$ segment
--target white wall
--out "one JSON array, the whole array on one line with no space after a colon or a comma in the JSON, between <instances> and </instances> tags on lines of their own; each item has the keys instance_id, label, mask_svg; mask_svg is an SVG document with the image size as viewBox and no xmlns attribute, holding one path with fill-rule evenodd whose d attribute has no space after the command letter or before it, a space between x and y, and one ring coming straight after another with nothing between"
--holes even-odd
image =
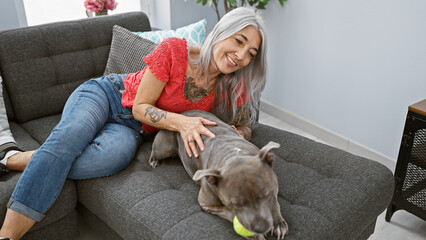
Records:
<instances>
[{"instance_id":1,"label":"white wall","mask_svg":"<svg viewBox=\"0 0 426 240\"><path fill-rule=\"evenodd\" d=\"M426 98L426 0L416 0L288 0L283 8L275 1L271 1L265 13L265 19L269 36L269 48L268 83L262 95L263 99L377 151L393 159L397 158L408 106Z\"/></svg>"},{"instance_id":2,"label":"white wall","mask_svg":"<svg viewBox=\"0 0 426 240\"><path fill-rule=\"evenodd\" d=\"M180 27L185 26L200 20L206 19L207 23L206 28L206 32L210 32L213 28L217 21L217 16L213 8L206 6L201 5L203 4L195 4L196 0L186 0L188 1L180 0L167 0L170 1L171 29L175 29ZM223 16L223 8L223 4L220 4L220 11Z\"/></svg>"},{"instance_id":3,"label":"white wall","mask_svg":"<svg viewBox=\"0 0 426 240\"><path fill-rule=\"evenodd\" d=\"M148 16L150 20L151 27L159 29L171 29L171 19L170 8L171 10L170 4L170 0L139 0L141 1L142 11L144 11Z\"/></svg>"}]
</instances>

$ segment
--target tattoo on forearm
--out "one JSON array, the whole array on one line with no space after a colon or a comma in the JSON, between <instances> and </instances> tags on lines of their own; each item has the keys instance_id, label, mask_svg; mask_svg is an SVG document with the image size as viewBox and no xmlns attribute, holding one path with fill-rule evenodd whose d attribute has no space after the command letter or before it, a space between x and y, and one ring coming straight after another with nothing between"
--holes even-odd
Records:
<instances>
[{"instance_id":1,"label":"tattoo on forearm","mask_svg":"<svg viewBox=\"0 0 426 240\"><path fill-rule=\"evenodd\" d=\"M155 123L159 122L162 118L166 119L167 113L167 112L150 106L145 109L145 116L149 115L150 119L153 123Z\"/></svg>"}]
</instances>

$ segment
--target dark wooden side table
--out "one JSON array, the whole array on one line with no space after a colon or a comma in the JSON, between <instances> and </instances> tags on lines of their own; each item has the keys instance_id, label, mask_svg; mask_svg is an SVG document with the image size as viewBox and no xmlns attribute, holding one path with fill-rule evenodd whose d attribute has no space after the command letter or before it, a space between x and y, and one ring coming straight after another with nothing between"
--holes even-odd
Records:
<instances>
[{"instance_id":1,"label":"dark wooden side table","mask_svg":"<svg viewBox=\"0 0 426 240\"><path fill-rule=\"evenodd\" d=\"M387 210L386 219L389 222L394 212L402 209L407 211L425 220L426 220L426 99L410 106L409 106L405 125L396 166L394 177L395 177L395 186L393 198Z\"/></svg>"}]
</instances>

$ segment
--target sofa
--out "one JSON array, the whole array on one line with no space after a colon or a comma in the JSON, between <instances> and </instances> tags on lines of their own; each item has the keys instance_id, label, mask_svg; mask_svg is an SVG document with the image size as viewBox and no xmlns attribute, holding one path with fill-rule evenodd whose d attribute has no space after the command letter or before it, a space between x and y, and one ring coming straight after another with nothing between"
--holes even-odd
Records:
<instances>
[{"instance_id":1,"label":"sofa","mask_svg":"<svg viewBox=\"0 0 426 240\"><path fill-rule=\"evenodd\" d=\"M148 164L152 141L148 140L141 145L132 161L126 169L115 175L101 178L75 181L67 180L61 194L41 222L37 223L22 239L74 239L79 233L79 222L85 224L105 239L243 239L234 232L230 222L203 211L197 202L199 187L186 173L179 159L169 159L153 170ZM103 75L108 61L114 24L132 31L151 31L149 20L143 12L126 13L22 28L0 32L0 70L3 80L4 98L11 130L19 146L26 150L36 149L43 143L60 119L62 109L68 97L75 88L86 80ZM289 225L289 234L284 238L290 240L305 239L367 239L374 231L376 219L387 207L392 197L394 182L392 172L380 163L348 153L331 146L316 142L301 136L265 125L257 123L253 126L252 142L260 148L271 141L279 142L282 146L274 151L276 157L272 166L279 179L279 199L282 215ZM4 218L8 200L20 176L21 172L11 172L0 177L0 223Z\"/></svg>"}]
</instances>

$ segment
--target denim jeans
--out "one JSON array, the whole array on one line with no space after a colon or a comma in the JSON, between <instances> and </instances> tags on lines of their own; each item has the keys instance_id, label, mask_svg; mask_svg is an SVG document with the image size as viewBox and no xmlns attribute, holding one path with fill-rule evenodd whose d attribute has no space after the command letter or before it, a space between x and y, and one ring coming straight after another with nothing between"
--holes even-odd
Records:
<instances>
[{"instance_id":1,"label":"denim jeans","mask_svg":"<svg viewBox=\"0 0 426 240\"><path fill-rule=\"evenodd\" d=\"M100 177L115 174L122 170L129 164L142 141L140 133L141 123L135 120L130 109L121 106L121 93L124 88L123 83L124 75L111 74L107 76L90 80L84 83L75 90L68 99L63 111L61 119L45 142L35 153L19 179L7 207L37 221L41 220L46 212L57 198L62 189L66 179L83 179Z\"/></svg>"}]
</instances>

